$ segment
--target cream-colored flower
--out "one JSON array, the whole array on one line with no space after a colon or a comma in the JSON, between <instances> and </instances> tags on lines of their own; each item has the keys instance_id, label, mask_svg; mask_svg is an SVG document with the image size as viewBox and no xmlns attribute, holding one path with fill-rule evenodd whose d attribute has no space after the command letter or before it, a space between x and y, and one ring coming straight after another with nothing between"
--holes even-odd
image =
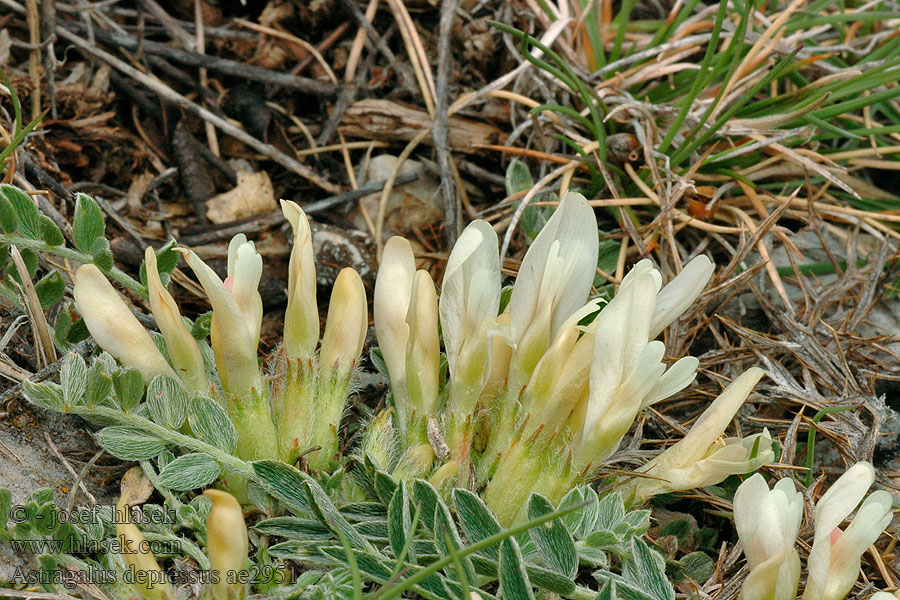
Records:
<instances>
[{"instance_id":1,"label":"cream-colored flower","mask_svg":"<svg viewBox=\"0 0 900 600\"><path fill-rule=\"evenodd\" d=\"M641 409L682 390L693 381L698 363L695 357L684 357L667 370L662 360L666 349L660 341L650 341L661 284L661 276L648 261L641 261L623 280L618 293L602 310L589 327L593 340L593 355L591 360L589 393L576 454L576 464L586 465L606 458L614 452ZM703 287L709 277L682 279L677 282L679 288L686 288L692 292Z\"/></svg>"},{"instance_id":2,"label":"cream-colored flower","mask_svg":"<svg viewBox=\"0 0 900 600\"><path fill-rule=\"evenodd\" d=\"M293 202L282 200L281 205L284 216L291 224L295 236L289 262L288 305L285 313L284 336L284 348L289 357L309 358L313 356L319 337L319 321L316 294L316 273L311 231L307 217L300 207Z\"/></svg>"},{"instance_id":3,"label":"cream-colored flower","mask_svg":"<svg viewBox=\"0 0 900 600\"><path fill-rule=\"evenodd\" d=\"M192 389L198 392L207 392L209 388L203 359L199 345L185 325L178 307L174 299L162 283L158 270L156 253L152 247L145 249L145 260L149 301L152 313L165 340L169 355L175 368L185 383Z\"/></svg>"},{"instance_id":4,"label":"cream-colored flower","mask_svg":"<svg viewBox=\"0 0 900 600\"><path fill-rule=\"evenodd\" d=\"M745 554L750 572L743 585L742 600L795 600L801 571L800 559L795 544L803 514L803 497L796 489L793 480L788 478L780 479L771 491L761 474L756 473L738 487L733 500L735 526Z\"/></svg>"},{"instance_id":5,"label":"cream-colored flower","mask_svg":"<svg viewBox=\"0 0 900 600\"><path fill-rule=\"evenodd\" d=\"M330 301L328 314L319 357L320 367L327 378L331 373L338 373L345 378L359 359L365 341L368 324L367 304L364 286L358 273L353 269L348 267L341 270L334 284Z\"/></svg>"},{"instance_id":6,"label":"cream-colored flower","mask_svg":"<svg viewBox=\"0 0 900 600\"><path fill-rule=\"evenodd\" d=\"M413 251L407 239L396 236L389 239L384 247L375 285L373 308L376 338L391 380L391 389L395 404L401 412L405 409L407 399L406 386L406 362L407 346L410 333L407 319L416 269Z\"/></svg>"},{"instance_id":7,"label":"cream-colored flower","mask_svg":"<svg viewBox=\"0 0 900 600\"><path fill-rule=\"evenodd\" d=\"M440 311L441 325L451 381L458 388L464 388L468 406L461 408L470 410L487 381L490 343L488 337L488 326L496 319L500 301L501 281L497 234L486 221L476 220L467 226L452 249L445 270L440 298Z\"/></svg>"},{"instance_id":8,"label":"cream-colored flower","mask_svg":"<svg viewBox=\"0 0 900 600\"><path fill-rule=\"evenodd\" d=\"M874 492L867 497L846 529L842 531L839 526L859 504L874 481L876 472L869 462L859 462L844 473L816 503L814 542L807 561L808 578L802 600L843 600L851 590L858 577L862 555L878 538L891 521L893 498L888 492L881 490Z\"/></svg>"},{"instance_id":9,"label":"cream-colored flower","mask_svg":"<svg viewBox=\"0 0 900 600\"><path fill-rule=\"evenodd\" d=\"M592 285L597 265L599 237L593 208L581 194L569 192L562 199L557 209L539 233L524 257L509 301L510 323L510 338L515 348L512 360L511 386L517 387L526 384L534 367L552 343L564 322L575 312L584 306Z\"/></svg>"},{"instance_id":10,"label":"cream-colored flower","mask_svg":"<svg viewBox=\"0 0 900 600\"><path fill-rule=\"evenodd\" d=\"M158 349L148 333L128 308L118 293L98 268L92 264L84 264L75 273L74 297L77 308L93 338L101 348L119 360L123 365L137 369L141 374L145 382L158 375L164 375L178 380L177 376Z\"/></svg>"},{"instance_id":11,"label":"cream-colored flower","mask_svg":"<svg viewBox=\"0 0 900 600\"><path fill-rule=\"evenodd\" d=\"M771 437L767 431L744 438L722 438L723 432L763 374L763 370L753 367L735 379L698 419L684 438L638 470L653 478L640 478L635 482L633 490L636 498L645 499L657 494L685 490L712 485L720 482L730 475L748 473L773 460L774 456L771 446Z\"/></svg>"}]
</instances>

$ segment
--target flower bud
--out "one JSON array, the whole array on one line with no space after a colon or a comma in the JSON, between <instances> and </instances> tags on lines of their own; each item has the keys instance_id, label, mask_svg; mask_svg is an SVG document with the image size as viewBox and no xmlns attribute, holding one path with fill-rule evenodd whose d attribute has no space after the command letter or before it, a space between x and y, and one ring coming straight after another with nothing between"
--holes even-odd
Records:
<instances>
[{"instance_id":1,"label":"flower bud","mask_svg":"<svg viewBox=\"0 0 900 600\"><path fill-rule=\"evenodd\" d=\"M136 525L130 522L130 507L119 502L117 512L117 520L116 529L123 559L132 571L141 576L135 578L135 585L139 587L141 597L146 600L174 600L176 596L164 573L153 554L149 551L146 540Z\"/></svg>"},{"instance_id":2,"label":"flower bud","mask_svg":"<svg viewBox=\"0 0 900 600\"><path fill-rule=\"evenodd\" d=\"M235 598L241 597L240 590L245 586L241 584L229 583L229 579L240 581L240 577L235 577L242 569L247 559L249 547L249 539L241 506L231 494L220 490L208 489L202 493L212 501L212 508L207 519L207 552L212 572L219 574L219 582L213 584L213 596L218 599ZM230 596L228 590L233 590Z\"/></svg>"},{"instance_id":3,"label":"flower bud","mask_svg":"<svg viewBox=\"0 0 900 600\"><path fill-rule=\"evenodd\" d=\"M311 231L306 215L295 202L281 200L283 215L291 224L294 235L294 240L289 263L288 303L285 315L284 334L284 346L288 357L308 358L313 356L319 337L319 322L316 292L316 274Z\"/></svg>"},{"instance_id":4,"label":"flower bud","mask_svg":"<svg viewBox=\"0 0 900 600\"><path fill-rule=\"evenodd\" d=\"M428 271L416 271L406 321L409 326L409 339L406 350L406 382L410 405L424 418L433 415L437 412L438 390L439 384L438 379L441 361L441 344L438 335L438 299Z\"/></svg>"},{"instance_id":5,"label":"flower bud","mask_svg":"<svg viewBox=\"0 0 900 600\"><path fill-rule=\"evenodd\" d=\"M145 251L145 260L149 301L153 315L165 340L169 355L175 368L189 387L199 393L209 390L203 358L198 344L185 325L178 307L173 298L162 283L158 270L156 253L152 247L147 247Z\"/></svg>"},{"instance_id":6,"label":"flower bud","mask_svg":"<svg viewBox=\"0 0 900 600\"><path fill-rule=\"evenodd\" d=\"M242 235L235 236L229 248L229 274L225 282L192 251L184 251L187 263L191 267L208 297L213 309L211 325L211 340L219 375L226 391L241 397L249 396L252 389L261 390L263 384L257 361L257 353L262 311L261 299L256 289L262 272L261 257L256 253L254 245Z\"/></svg>"},{"instance_id":7,"label":"flower bud","mask_svg":"<svg viewBox=\"0 0 900 600\"><path fill-rule=\"evenodd\" d=\"M795 545L803 514L803 497L796 489L793 480L788 478L782 479L770 491L763 477L758 472L739 485L734 497L734 521L750 571L742 587L742 600L795 600L800 577L801 565Z\"/></svg>"},{"instance_id":8,"label":"flower bud","mask_svg":"<svg viewBox=\"0 0 900 600\"><path fill-rule=\"evenodd\" d=\"M485 384L488 373L486 360L488 351L487 324L497 317L500 299L500 267L496 232L487 222L478 220L468 225L453 247L445 269L440 299L440 319L451 381L474 397L467 404L470 411Z\"/></svg>"},{"instance_id":9,"label":"flower bud","mask_svg":"<svg viewBox=\"0 0 900 600\"><path fill-rule=\"evenodd\" d=\"M243 315L251 337L258 342L262 316L262 300L258 290L263 268L262 258L256 250L254 243L247 240L245 234L238 234L233 237L229 244L227 266L227 276L224 285L230 292Z\"/></svg>"},{"instance_id":10,"label":"flower bud","mask_svg":"<svg viewBox=\"0 0 900 600\"><path fill-rule=\"evenodd\" d=\"M362 456L371 460L376 469L388 472L394 465L398 451L398 444L392 422L392 412L388 410L382 410L365 427L363 439L360 449Z\"/></svg>"},{"instance_id":11,"label":"flower bud","mask_svg":"<svg viewBox=\"0 0 900 600\"><path fill-rule=\"evenodd\" d=\"M450 460L438 468L430 478L429 481L437 490L443 492L445 487L446 489L456 483L460 468L458 462L454 460Z\"/></svg>"},{"instance_id":12,"label":"flower bud","mask_svg":"<svg viewBox=\"0 0 900 600\"><path fill-rule=\"evenodd\" d=\"M346 377L359 358L365 341L368 323L367 303L363 283L357 272L351 268L344 268L340 272L335 282L330 300L326 326L321 346L319 364L327 377L332 373L339 373Z\"/></svg>"},{"instance_id":13,"label":"flower bud","mask_svg":"<svg viewBox=\"0 0 900 600\"><path fill-rule=\"evenodd\" d=\"M400 481L408 481L425 476L431 469L432 464L434 460L434 453L432 447L428 444L420 444L409 449L400 460L397 466L391 474L394 479Z\"/></svg>"},{"instance_id":14,"label":"flower bud","mask_svg":"<svg viewBox=\"0 0 900 600\"><path fill-rule=\"evenodd\" d=\"M100 270L94 264L84 264L75 272L74 297L76 306L93 338L101 348L117 358L123 365L138 369L146 383L158 375L164 375L177 380L177 376L158 349L149 334L133 315L119 295Z\"/></svg>"},{"instance_id":15,"label":"flower bud","mask_svg":"<svg viewBox=\"0 0 900 600\"><path fill-rule=\"evenodd\" d=\"M384 247L375 285L373 308L376 337L389 374L394 402L399 411L398 420L401 427L405 424L407 407L406 380L406 357L409 332L407 317L416 269L413 252L408 240L398 236L389 239Z\"/></svg>"}]
</instances>

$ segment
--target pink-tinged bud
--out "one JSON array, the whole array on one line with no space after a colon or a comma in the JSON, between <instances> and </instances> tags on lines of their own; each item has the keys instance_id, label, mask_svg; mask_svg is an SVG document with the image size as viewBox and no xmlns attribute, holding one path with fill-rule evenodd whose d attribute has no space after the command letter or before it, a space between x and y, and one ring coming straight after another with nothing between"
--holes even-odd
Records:
<instances>
[{"instance_id":1,"label":"pink-tinged bud","mask_svg":"<svg viewBox=\"0 0 900 600\"><path fill-rule=\"evenodd\" d=\"M257 351L262 313L262 303L257 288L262 271L262 261L253 244L241 233L233 239L229 247L228 277L231 281L230 289L193 251L183 251L188 264L194 272L208 297L213 309L211 328L211 342L215 356L218 372L226 391L241 397L249 397L252 389L261 390L263 385L257 362Z\"/></svg>"},{"instance_id":2,"label":"pink-tinged bud","mask_svg":"<svg viewBox=\"0 0 900 600\"><path fill-rule=\"evenodd\" d=\"M850 591L858 578L862 555L879 537L892 520L893 496L882 489L865 496L875 479L875 469L870 463L863 461L856 464L845 472L822 496L816 504L814 515L815 532L813 545L807 561L808 576L802 600L843 600ZM855 509L857 513L843 531L838 527Z\"/></svg>"}]
</instances>

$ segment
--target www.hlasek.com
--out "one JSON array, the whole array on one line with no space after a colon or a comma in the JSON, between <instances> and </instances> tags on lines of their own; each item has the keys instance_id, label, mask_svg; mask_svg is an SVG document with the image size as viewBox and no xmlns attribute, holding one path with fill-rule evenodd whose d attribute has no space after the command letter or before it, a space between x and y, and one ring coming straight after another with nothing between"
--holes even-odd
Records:
<instances>
[{"instance_id":1,"label":"www.hlasek.com","mask_svg":"<svg viewBox=\"0 0 900 600\"><path fill-rule=\"evenodd\" d=\"M139 570L130 565L126 571L121 572L89 566L88 570L64 569L55 570L43 569L27 569L20 566L16 568L11 581L18 584L33 585L41 585L56 584L71 589L79 585L106 585L122 582L128 584L137 584L145 587L161 583L165 580L177 587L197 584L204 585L224 582L228 584L245 584L267 582L282 584L287 581L287 573L284 566L267 565L244 570L221 572L217 570L184 570L164 572Z\"/></svg>"},{"instance_id":2,"label":"www.hlasek.com","mask_svg":"<svg viewBox=\"0 0 900 600\"><path fill-rule=\"evenodd\" d=\"M181 545L179 540L142 540L138 543L129 542L123 535L99 540L84 539L77 537L68 540L52 539L26 539L9 541L10 546L16 553L53 554L65 553L72 554L88 554L107 553L130 554L181 555Z\"/></svg>"}]
</instances>

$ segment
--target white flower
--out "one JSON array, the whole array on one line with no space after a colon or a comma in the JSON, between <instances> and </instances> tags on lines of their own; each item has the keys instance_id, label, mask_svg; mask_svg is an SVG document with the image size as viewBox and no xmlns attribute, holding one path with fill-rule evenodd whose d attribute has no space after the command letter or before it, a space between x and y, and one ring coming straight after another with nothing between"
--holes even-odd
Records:
<instances>
[{"instance_id":1,"label":"white flower","mask_svg":"<svg viewBox=\"0 0 900 600\"><path fill-rule=\"evenodd\" d=\"M584 306L592 285L597 266L598 248L598 230L593 209L581 194L568 192L534 241L523 259L509 302L511 342L516 346L513 358L513 386L524 385L541 356L552 343L564 322L575 312Z\"/></svg>"},{"instance_id":2,"label":"white flower","mask_svg":"<svg viewBox=\"0 0 900 600\"><path fill-rule=\"evenodd\" d=\"M774 459L769 432L765 429L762 433L743 438L721 438L727 426L763 374L763 370L753 367L735 379L698 419L684 438L638 470L653 478L641 478L633 485L636 498L645 499L657 494L690 489L712 485L720 482L730 475L747 473Z\"/></svg>"},{"instance_id":3,"label":"white flower","mask_svg":"<svg viewBox=\"0 0 900 600\"><path fill-rule=\"evenodd\" d=\"M228 277L224 281L192 251L184 251L188 265L193 269L212 306L211 339L219 374L226 391L241 396L247 396L253 388L260 390L262 386L257 360L257 352L262 313L262 303L257 288L262 272L262 261L252 242L248 242L242 233L234 237L229 247L228 266Z\"/></svg>"},{"instance_id":4,"label":"white flower","mask_svg":"<svg viewBox=\"0 0 900 600\"><path fill-rule=\"evenodd\" d=\"M735 526L745 554L750 572L743 585L742 600L795 600L801 571L800 560L795 545L803 514L803 500L792 479L780 479L771 491L761 474L757 473L742 483L736 491L733 502Z\"/></svg>"},{"instance_id":5,"label":"white flower","mask_svg":"<svg viewBox=\"0 0 900 600\"><path fill-rule=\"evenodd\" d=\"M846 529L842 532L839 526L859 504L874 481L876 472L869 462L859 462L843 474L817 502L815 510L815 530L814 541L807 563L808 576L803 600L843 600L857 580L861 562L861 556L877 539L891 521L893 497L887 492L880 489L867 497Z\"/></svg>"},{"instance_id":6,"label":"white flower","mask_svg":"<svg viewBox=\"0 0 900 600\"><path fill-rule=\"evenodd\" d=\"M172 362L184 381L196 392L208 392L208 385L203 358L197 342L185 325L178 307L173 298L162 283L158 270L156 253L152 247L148 247L145 252L145 260L149 300L152 313L163 336Z\"/></svg>"},{"instance_id":7,"label":"white flower","mask_svg":"<svg viewBox=\"0 0 900 600\"><path fill-rule=\"evenodd\" d=\"M497 317L501 293L498 242L494 229L485 221L477 220L468 225L455 244L446 265L440 299L440 319L451 380L456 384L469 387L473 393L472 405L486 382L489 346L487 325Z\"/></svg>"},{"instance_id":8,"label":"white flower","mask_svg":"<svg viewBox=\"0 0 900 600\"><path fill-rule=\"evenodd\" d=\"M283 215L291 224L295 236L289 262L288 305L285 313L284 336L284 348L289 357L309 358L314 354L319 336L319 322L316 292L316 274L311 231L306 215L295 202L281 200Z\"/></svg>"},{"instance_id":9,"label":"white flower","mask_svg":"<svg viewBox=\"0 0 900 600\"><path fill-rule=\"evenodd\" d=\"M650 341L654 325L677 317L675 310L686 308L683 297L695 297L707 282L710 273L691 268L697 258L684 269L688 276L674 279L675 292L660 291L661 277L648 260L640 261L623 280L618 293L604 308L588 328L593 336L593 354L591 362L589 396L581 429L578 463L585 466L591 462L604 459L613 453L640 410L683 389L693 381L698 363L695 357L684 357L667 370L662 361L665 349L661 341ZM660 296L664 302L662 313L657 311ZM709 261L704 256L700 263Z\"/></svg>"},{"instance_id":10,"label":"white flower","mask_svg":"<svg viewBox=\"0 0 900 600\"><path fill-rule=\"evenodd\" d=\"M101 348L117 358L123 365L137 369L146 382L158 375L164 375L178 380L177 376L158 349L148 333L128 308L122 299L100 270L94 264L84 264L75 273L74 296L76 306L93 338Z\"/></svg>"},{"instance_id":11,"label":"white flower","mask_svg":"<svg viewBox=\"0 0 900 600\"><path fill-rule=\"evenodd\" d=\"M334 284L330 301L326 325L319 357L320 367L327 376L334 372L346 377L359 358L364 344L368 325L367 303L364 286L358 273L353 269L348 267L341 270Z\"/></svg>"},{"instance_id":12,"label":"white flower","mask_svg":"<svg viewBox=\"0 0 900 600\"><path fill-rule=\"evenodd\" d=\"M262 301L258 288L262 273L262 258L256 250L254 243L247 240L245 234L238 234L232 238L229 244L227 266L227 277L223 284L230 292L245 318L251 337L258 341L262 318Z\"/></svg>"}]
</instances>

